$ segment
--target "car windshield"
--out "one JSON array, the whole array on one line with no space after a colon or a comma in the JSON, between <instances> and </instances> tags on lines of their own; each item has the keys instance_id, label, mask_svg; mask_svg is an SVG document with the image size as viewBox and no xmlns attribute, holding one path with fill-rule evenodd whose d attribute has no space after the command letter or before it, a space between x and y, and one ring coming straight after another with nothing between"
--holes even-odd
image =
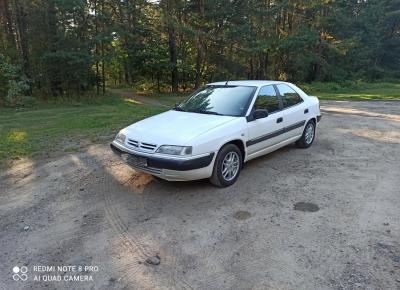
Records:
<instances>
[{"instance_id":1,"label":"car windshield","mask_svg":"<svg viewBox=\"0 0 400 290\"><path fill-rule=\"evenodd\" d=\"M175 107L175 110L189 112L208 114L232 116L244 116L246 112L252 97L257 87L247 86L234 86L228 85L226 86L207 86L195 92L187 99Z\"/></svg>"}]
</instances>

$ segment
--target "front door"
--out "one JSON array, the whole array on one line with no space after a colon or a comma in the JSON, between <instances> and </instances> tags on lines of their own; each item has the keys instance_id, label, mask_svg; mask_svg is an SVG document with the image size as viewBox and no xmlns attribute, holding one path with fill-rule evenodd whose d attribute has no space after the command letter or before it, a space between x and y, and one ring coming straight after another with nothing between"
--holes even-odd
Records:
<instances>
[{"instance_id":1,"label":"front door","mask_svg":"<svg viewBox=\"0 0 400 290\"><path fill-rule=\"evenodd\" d=\"M283 125L283 114L281 110L281 105L279 98L273 85L269 85L260 88L258 95L254 104L253 110L258 109L266 109L269 115L265 118L253 120L248 122L248 140L246 143L248 155L250 155L278 143L282 141Z\"/></svg>"}]
</instances>

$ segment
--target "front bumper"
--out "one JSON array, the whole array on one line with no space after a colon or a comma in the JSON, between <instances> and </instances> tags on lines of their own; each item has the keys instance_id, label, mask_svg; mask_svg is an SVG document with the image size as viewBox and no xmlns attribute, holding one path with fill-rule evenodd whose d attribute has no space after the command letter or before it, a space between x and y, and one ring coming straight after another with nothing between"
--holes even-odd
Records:
<instances>
[{"instance_id":1,"label":"front bumper","mask_svg":"<svg viewBox=\"0 0 400 290\"><path fill-rule=\"evenodd\" d=\"M322 117L322 115L318 115L317 118L317 122L321 122L320 121Z\"/></svg>"},{"instance_id":2,"label":"front bumper","mask_svg":"<svg viewBox=\"0 0 400 290\"><path fill-rule=\"evenodd\" d=\"M113 141L110 146L114 153L123 158L126 163L132 167L141 171L169 180L190 180L207 178L211 176L213 167L212 163L215 153L210 153L199 157L181 158L183 157L175 158L163 158L154 156L150 156L150 154L139 154ZM136 162L137 158L145 159L146 161L144 165Z\"/></svg>"}]
</instances>

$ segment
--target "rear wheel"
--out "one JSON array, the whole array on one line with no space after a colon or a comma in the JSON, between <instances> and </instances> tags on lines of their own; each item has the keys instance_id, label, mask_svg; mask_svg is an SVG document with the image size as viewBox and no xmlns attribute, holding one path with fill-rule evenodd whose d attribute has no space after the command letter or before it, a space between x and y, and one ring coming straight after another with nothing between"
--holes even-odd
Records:
<instances>
[{"instance_id":1,"label":"rear wheel","mask_svg":"<svg viewBox=\"0 0 400 290\"><path fill-rule=\"evenodd\" d=\"M297 141L296 140L296 145L300 148L307 148L311 146L315 138L315 122L314 120L310 120L306 125L301 138Z\"/></svg>"},{"instance_id":2,"label":"rear wheel","mask_svg":"<svg viewBox=\"0 0 400 290\"><path fill-rule=\"evenodd\" d=\"M226 187L231 185L235 183L239 176L242 166L242 153L236 145L232 144L227 144L221 148L217 156L214 164L213 173L210 178L210 182L214 185L220 187Z\"/></svg>"}]
</instances>

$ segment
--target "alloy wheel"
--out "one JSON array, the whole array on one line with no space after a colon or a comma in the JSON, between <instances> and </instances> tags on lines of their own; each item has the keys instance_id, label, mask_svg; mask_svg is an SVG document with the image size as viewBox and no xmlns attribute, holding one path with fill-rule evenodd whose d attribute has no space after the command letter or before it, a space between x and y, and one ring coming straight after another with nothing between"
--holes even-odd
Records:
<instances>
[{"instance_id":1,"label":"alloy wheel","mask_svg":"<svg viewBox=\"0 0 400 290\"><path fill-rule=\"evenodd\" d=\"M223 178L227 181L229 181L233 180L236 176L239 170L240 161L239 160L239 156L236 152L230 151L232 152L227 153L222 163L222 174Z\"/></svg>"},{"instance_id":2,"label":"alloy wheel","mask_svg":"<svg viewBox=\"0 0 400 290\"><path fill-rule=\"evenodd\" d=\"M307 144L311 144L313 140L314 136L314 125L311 121L307 126L305 133L305 141Z\"/></svg>"}]
</instances>

